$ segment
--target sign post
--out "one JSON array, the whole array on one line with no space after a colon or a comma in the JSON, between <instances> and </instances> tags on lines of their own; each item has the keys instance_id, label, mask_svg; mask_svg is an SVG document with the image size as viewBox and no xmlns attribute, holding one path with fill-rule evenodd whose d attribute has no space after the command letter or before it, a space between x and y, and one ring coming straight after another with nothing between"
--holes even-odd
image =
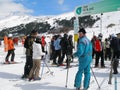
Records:
<instances>
[{"instance_id":1,"label":"sign post","mask_svg":"<svg viewBox=\"0 0 120 90\"><path fill-rule=\"evenodd\" d=\"M82 16L95 14L109 12L116 11L120 11L120 0L100 0L102 1L98 2L87 5L80 6L76 7L75 11L75 15L78 16Z\"/></svg>"},{"instance_id":2,"label":"sign post","mask_svg":"<svg viewBox=\"0 0 120 90\"><path fill-rule=\"evenodd\" d=\"M116 11L120 11L120 0L101 0L101 1L94 3L88 4L90 5L85 5L76 7L75 12L74 10L76 18L80 17L78 16L83 16L95 14L100 14L98 13L103 14L101 13ZM101 17L101 27L100 30L101 28L100 32L102 33L102 14Z\"/></svg>"}]
</instances>

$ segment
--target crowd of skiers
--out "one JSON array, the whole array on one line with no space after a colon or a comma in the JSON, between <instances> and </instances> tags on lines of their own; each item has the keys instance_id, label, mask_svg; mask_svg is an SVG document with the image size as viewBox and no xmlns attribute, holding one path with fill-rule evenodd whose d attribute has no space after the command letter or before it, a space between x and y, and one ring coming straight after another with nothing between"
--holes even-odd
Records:
<instances>
[{"instance_id":1,"label":"crowd of skiers","mask_svg":"<svg viewBox=\"0 0 120 90\"><path fill-rule=\"evenodd\" d=\"M73 61L73 55L72 57L73 53L73 47L74 49L73 42L73 36L71 35L68 36L66 33L63 35L63 38L61 35L57 35L53 36L53 39L52 37L50 48L51 46L51 52L50 59L54 61L53 62L52 64L54 65L61 66L65 66L63 63L63 62L66 56L66 58L67 58L65 62L67 63L66 68L70 67L70 64L68 59L70 59L67 57L71 57L71 61Z\"/></svg>"},{"instance_id":2,"label":"crowd of skiers","mask_svg":"<svg viewBox=\"0 0 120 90\"><path fill-rule=\"evenodd\" d=\"M47 50L45 48L46 43L45 38L44 36L40 37L38 37L38 34L36 30L33 30L30 35L26 37L26 39L24 43L24 47L26 48L26 63L24 69L24 73L22 77L23 78L29 78L29 80L33 79L36 80L41 78L39 76L38 78L40 68L40 64L41 60L46 53L47 55ZM65 35L62 38L61 35L56 35L52 37L50 45L50 60L52 60L52 65L61 66L65 66L65 64L63 64L64 59L65 57L67 58L66 61L66 68L70 67L70 63L72 59L73 61L73 48L74 48L73 44L73 40L72 35L63 34ZM38 43L39 47L37 47L37 45Z\"/></svg>"},{"instance_id":3,"label":"crowd of skiers","mask_svg":"<svg viewBox=\"0 0 120 90\"><path fill-rule=\"evenodd\" d=\"M101 64L100 64L103 69L105 67L104 60L110 60L111 61L112 59L113 63L112 61L113 67L114 72L112 73L117 74L118 73L117 68L119 63L120 53L120 40L115 34L111 34L108 38L107 37L103 43L102 36L103 38L103 36L101 33L97 36L94 35L91 41L92 43L93 48L93 52L92 57L95 58L95 67L99 67L99 59L101 59Z\"/></svg>"},{"instance_id":4,"label":"crowd of skiers","mask_svg":"<svg viewBox=\"0 0 120 90\"><path fill-rule=\"evenodd\" d=\"M75 78L75 82L74 86L78 89L75 90L79 90L80 88L82 77L82 76L83 71L85 76L84 81L84 86L85 90L89 87L90 75L90 66L92 59L95 59L95 68L101 66L101 68L105 68L106 67L104 61L105 60L111 60L112 62L114 72L112 73L117 74L118 72L117 67L118 67L120 55L120 39L118 38L113 34L106 38L104 42L102 41L103 36L101 33L97 36L94 35L91 41L86 37L86 30L83 28L81 28L78 33L79 36L77 44L77 50L74 54L73 51L74 47L73 42L73 36L66 33L63 36L59 35L54 35L51 40L50 45L50 60L52 60L52 65L61 66L66 66L66 68L69 68L71 63L75 57L78 57L79 64L79 68ZM26 49L26 62L24 68L24 73L22 77L23 78L27 78L30 80L34 79L35 80L40 80L39 73L41 65L41 61L48 52L47 51L45 48L46 43L45 38L44 36L40 37L39 35L38 37L38 33L36 30L32 30L30 35L26 37L24 44L24 46ZM5 60L7 63L10 55L12 53L11 62L14 61L14 55L15 57L14 50L15 50L12 39L12 36L9 36L8 40L9 40L10 45L8 46L12 48L13 49L8 49L8 53L5 59ZM99 63L99 59L101 59L101 62L99 66ZM65 59L66 65L64 64L63 63Z\"/></svg>"}]
</instances>

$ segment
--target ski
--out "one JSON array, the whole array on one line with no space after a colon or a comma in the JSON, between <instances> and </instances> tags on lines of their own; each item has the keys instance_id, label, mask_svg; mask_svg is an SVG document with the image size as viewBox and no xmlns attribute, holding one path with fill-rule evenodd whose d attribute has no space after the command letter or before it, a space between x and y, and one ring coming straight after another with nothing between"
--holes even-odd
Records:
<instances>
[{"instance_id":1,"label":"ski","mask_svg":"<svg viewBox=\"0 0 120 90\"><path fill-rule=\"evenodd\" d=\"M11 62L7 63L5 62L1 62L1 64L9 65L12 64L17 64L24 63L22 61L20 62Z\"/></svg>"},{"instance_id":2,"label":"ski","mask_svg":"<svg viewBox=\"0 0 120 90\"><path fill-rule=\"evenodd\" d=\"M23 78L25 79L19 78L17 79L9 79L10 83L11 82L23 81L24 79L24 81L28 81L28 78Z\"/></svg>"},{"instance_id":3,"label":"ski","mask_svg":"<svg viewBox=\"0 0 120 90\"><path fill-rule=\"evenodd\" d=\"M20 81L19 79L10 79L9 81L13 82Z\"/></svg>"}]
</instances>

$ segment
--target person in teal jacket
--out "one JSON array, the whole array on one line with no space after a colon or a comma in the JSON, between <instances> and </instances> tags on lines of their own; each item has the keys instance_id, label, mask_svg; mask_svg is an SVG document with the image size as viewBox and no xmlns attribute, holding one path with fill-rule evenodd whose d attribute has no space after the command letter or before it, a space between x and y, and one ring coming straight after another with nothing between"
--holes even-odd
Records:
<instances>
[{"instance_id":1,"label":"person in teal jacket","mask_svg":"<svg viewBox=\"0 0 120 90\"><path fill-rule=\"evenodd\" d=\"M84 74L84 85L83 83L84 90L87 90L89 86L90 78L90 67L92 59L92 45L90 41L86 36L86 32L84 28L81 28L78 33L79 33L79 37L77 46L77 50L73 55L74 59L76 57L78 57L79 63L79 68L77 73L75 79L74 87L76 87L76 90L79 90L81 86L82 76L83 72Z\"/></svg>"}]
</instances>

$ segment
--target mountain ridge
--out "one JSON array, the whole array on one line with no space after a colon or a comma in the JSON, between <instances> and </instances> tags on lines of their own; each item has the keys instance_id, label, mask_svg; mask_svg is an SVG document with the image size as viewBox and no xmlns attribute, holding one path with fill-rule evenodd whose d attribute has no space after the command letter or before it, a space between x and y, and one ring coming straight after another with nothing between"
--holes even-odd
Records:
<instances>
[{"instance_id":1,"label":"mountain ridge","mask_svg":"<svg viewBox=\"0 0 120 90\"><path fill-rule=\"evenodd\" d=\"M14 16L16 15L5 18L7 19L0 20L0 31L5 28L9 28L22 24L26 24L32 22L46 22L46 21L52 25L54 21L54 19L56 19L63 18L64 20L64 18L70 16L68 17L73 17L74 16L73 12L68 12L70 13L66 13L55 16L50 16L52 15L48 16L30 16L26 15L22 16Z\"/></svg>"}]
</instances>

